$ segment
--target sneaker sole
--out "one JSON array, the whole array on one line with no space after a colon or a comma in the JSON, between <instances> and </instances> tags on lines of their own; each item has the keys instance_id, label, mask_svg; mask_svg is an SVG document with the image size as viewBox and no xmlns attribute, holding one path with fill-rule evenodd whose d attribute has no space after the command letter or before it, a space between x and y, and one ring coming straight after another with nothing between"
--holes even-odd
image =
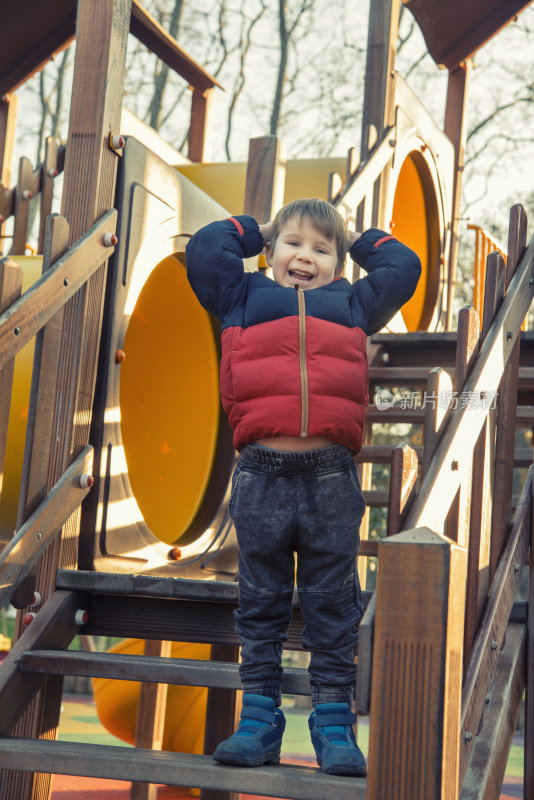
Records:
<instances>
[{"instance_id":1,"label":"sneaker sole","mask_svg":"<svg viewBox=\"0 0 534 800\"><path fill-rule=\"evenodd\" d=\"M236 766L249 767L254 767L268 765L280 765L280 753L271 753L265 754L256 758L246 758L241 754L228 752L224 754L224 752L213 756L214 760L220 763Z\"/></svg>"}]
</instances>

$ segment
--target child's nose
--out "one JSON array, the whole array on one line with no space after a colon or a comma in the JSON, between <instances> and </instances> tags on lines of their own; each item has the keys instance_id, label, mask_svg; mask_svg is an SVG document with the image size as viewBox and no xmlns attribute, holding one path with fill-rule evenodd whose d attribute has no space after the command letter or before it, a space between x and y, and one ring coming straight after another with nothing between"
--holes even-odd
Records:
<instances>
[{"instance_id":1,"label":"child's nose","mask_svg":"<svg viewBox=\"0 0 534 800\"><path fill-rule=\"evenodd\" d=\"M312 253L311 248L310 248L305 245L303 245L299 250L298 255L299 259L305 261L310 261L312 257Z\"/></svg>"}]
</instances>

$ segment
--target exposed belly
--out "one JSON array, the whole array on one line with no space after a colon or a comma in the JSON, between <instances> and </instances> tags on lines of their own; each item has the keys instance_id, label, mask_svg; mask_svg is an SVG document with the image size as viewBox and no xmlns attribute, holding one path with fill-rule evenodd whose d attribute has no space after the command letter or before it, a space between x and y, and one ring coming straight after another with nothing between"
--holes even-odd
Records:
<instances>
[{"instance_id":1,"label":"exposed belly","mask_svg":"<svg viewBox=\"0 0 534 800\"><path fill-rule=\"evenodd\" d=\"M309 437L309 438L286 436L258 439L256 443L276 450L299 451L308 451L327 447L335 443L332 440L324 436Z\"/></svg>"}]
</instances>

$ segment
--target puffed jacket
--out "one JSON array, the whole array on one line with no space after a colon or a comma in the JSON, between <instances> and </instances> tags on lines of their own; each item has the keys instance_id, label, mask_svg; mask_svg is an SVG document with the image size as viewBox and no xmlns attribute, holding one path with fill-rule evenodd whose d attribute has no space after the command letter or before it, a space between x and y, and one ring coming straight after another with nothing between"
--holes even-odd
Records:
<instances>
[{"instance_id":1,"label":"puffed jacket","mask_svg":"<svg viewBox=\"0 0 534 800\"><path fill-rule=\"evenodd\" d=\"M414 292L422 270L416 253L385 232L375 229L366 230L350 249L350 256L369 273L352 284L344 278L337 278L327 285L307 290L282 287L260 271L245 272L242 259L260 254L265 244L257 223L251 216L243 215L208 224L192 237L186 249L187 277L202 306L221 321L222 353L220 369L221 400L234 433L234 445L237 450L255 440L280 436L314 437L321 435L346 446L355 453L361 449L368 395L367 336L380 331Z\"/></svg>"}]
</instances>

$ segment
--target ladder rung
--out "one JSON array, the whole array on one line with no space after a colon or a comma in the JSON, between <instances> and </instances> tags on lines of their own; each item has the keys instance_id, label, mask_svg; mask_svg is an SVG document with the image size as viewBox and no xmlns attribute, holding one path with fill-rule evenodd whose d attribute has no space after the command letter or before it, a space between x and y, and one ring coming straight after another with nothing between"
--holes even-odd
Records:
<instances>
[{"instance_id":1,"label":"ladder rung","mask_svg":"<svg viewBox=\"0 0 534 800\"><path fill-rule=\"evenodd\" d=\"M39 650L24 652L17 661L20 672L28 672L46 674L68 675L182 685L235 689L242 689L237 664L204 660L183 659L164 657L158 658L137 654L125 654L102 652ZM283 693L305 695L310 694L308 674L306 669L292 668L285 668L283 675Z\"/></svg>"},{"instance_id":2,"label":"ladder rung","mask_svg":"<svg viewBox=\"0 0 534 800\"><path fill-rule=\"evenodd\" d=\"M59 741L6 738L0 740L0 767L13 770L75 775L99 778L210 789L301 800L323 800L334 796L338 800L366 800L366 779L327 775L312 767L282 764L278 767L259 767L248 769L217 764L210 756L189 755L170 752Z\"/></svg>"}]
</instances>

